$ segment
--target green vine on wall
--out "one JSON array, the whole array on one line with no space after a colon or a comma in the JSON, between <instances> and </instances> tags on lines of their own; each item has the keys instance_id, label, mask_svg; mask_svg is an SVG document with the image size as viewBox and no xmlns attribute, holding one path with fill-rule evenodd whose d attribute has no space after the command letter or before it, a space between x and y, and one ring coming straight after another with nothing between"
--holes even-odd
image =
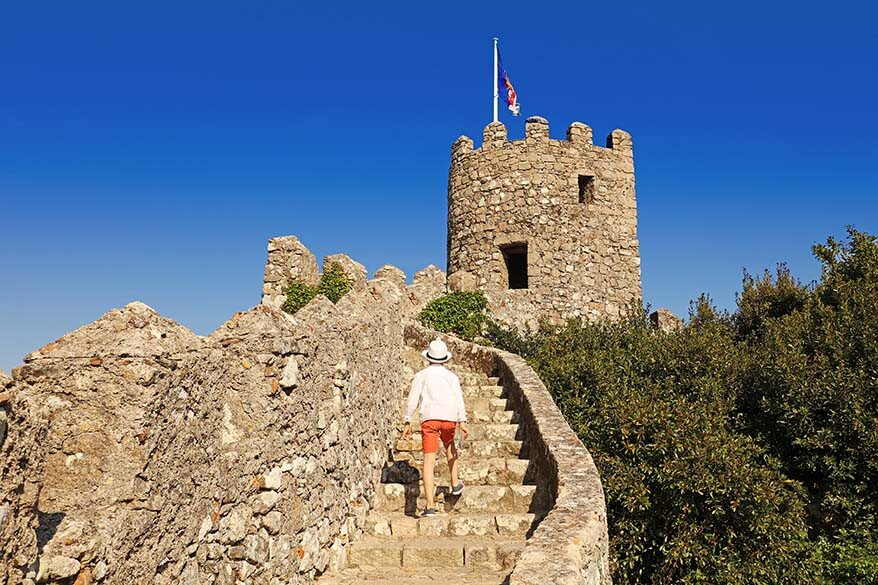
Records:
<instances>
[{"instance_id":1,"label":"green vine on wall","mask_svg":"<svg viewBox=\"0 0 878 585\"><path fill-rule=\"evenodd\" d=\"M297 280L290 282L284 290L286 299L280 308L287 313L294 314L319 294L325 296L335 304L352 289L352 284L345 274L343 267L337 262L331 262L322 275L320 281L316 287Z\"/></svg>"}]
</instances>

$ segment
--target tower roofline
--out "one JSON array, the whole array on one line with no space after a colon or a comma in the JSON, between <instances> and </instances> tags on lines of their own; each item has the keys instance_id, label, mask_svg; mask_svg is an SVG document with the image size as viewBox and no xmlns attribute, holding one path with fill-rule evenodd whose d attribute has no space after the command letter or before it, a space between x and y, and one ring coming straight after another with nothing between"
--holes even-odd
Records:
<instances>
[{"instance_id":1,"label":"tower roofline","mask_svg":"<svg viewBox=\"0 0 878 585\"><path fill-rule=\"evenodd\" d=\"M452 149L453 154L461 154L496 149L508 144L547 144L551 142L577 147L584 147L609 150L631 155L633 148L633 141L630 133L620 129L614 129L606 138L604 146L594 144L592 127L577 121L572 122L568 127L566 133L566 140L554 140L549 137L549 122L544 118L537 116L533 116L526 119L525 130L525 139L509 140L506 126L501 122L491 122L483 129L482 144L475 149L473 140L465 135L460 136L453 144Z\"/></svg>"}]
</instances>

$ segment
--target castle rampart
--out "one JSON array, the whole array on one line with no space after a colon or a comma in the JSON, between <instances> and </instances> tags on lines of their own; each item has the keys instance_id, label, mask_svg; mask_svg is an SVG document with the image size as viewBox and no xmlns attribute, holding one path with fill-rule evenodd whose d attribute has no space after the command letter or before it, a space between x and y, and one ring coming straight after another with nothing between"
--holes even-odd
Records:
<instances>
[{"instance_id":1,"label":"castle rampart","mask_svg":"<svg viewBox=\"0 0 878 585\"><path fill-rule=\"evenodd\" d=\"M607 138L606 147L593 145L591 128L577 121L569 126L566 140L550 139L548 122L541 117L528 118L524 140L508 141L505 125L493 122L484 129L482 146L474 150L472 140L462 135L453 145L448 190L448 280L451 290L482 290L487 294L492 312L502 320L519 326L541 314L555 319L616 317L641 296L632 141L629 133L615 129Z\"/></svg>"}]
</instances>

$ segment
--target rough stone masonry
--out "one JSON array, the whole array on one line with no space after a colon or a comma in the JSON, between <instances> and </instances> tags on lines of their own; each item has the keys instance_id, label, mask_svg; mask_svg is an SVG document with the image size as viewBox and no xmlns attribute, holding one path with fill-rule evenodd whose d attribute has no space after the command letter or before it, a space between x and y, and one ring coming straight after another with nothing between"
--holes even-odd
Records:
<instances>
[{"instance_id":1,"label":"rough stone masonry","mask_svg":"<svg viewBox=\"0 0 878 585\"><path fill-rule=\"evenodd\" d=\"M343 561L344 544L361 532L398 418L396 398L403 381L403 326L426 302L445 291L444 272L424 270L408 288L401 270L385 266L373 280L363 279L335 305L321 295L292 316L264 304L237 314L208 337L200 337L137 301L114 311L27 356L10 381L0 377L3 420L8 432L0 448L0 584L39 583L165 584L310 583L315 575ZM344 257L331 258L350 270L360 265Z\"/></svg>"},{"instance_id":2,"label":"rough stone masonry","mask_svg":"<svg viewBox=\"0 0 878 585\"><path fill-rule=\"evenodd\" d=\"M508 141L504 124L492 123L485 128L481 148L474 150L472 140L462 135L452 146L448 188L448 280L451 290L480 290L486 293L492 313L501 320L516 326L533 325L539 315L555 319L617 317L641 299L641 285L633 158L631 135L616 129L607 137L607 148L593 145L591 128L578 122L569 126L566 140L550 140L547 120L533 116L526 121L526 137L522 140Z\"/></svg>"}]
</instances>

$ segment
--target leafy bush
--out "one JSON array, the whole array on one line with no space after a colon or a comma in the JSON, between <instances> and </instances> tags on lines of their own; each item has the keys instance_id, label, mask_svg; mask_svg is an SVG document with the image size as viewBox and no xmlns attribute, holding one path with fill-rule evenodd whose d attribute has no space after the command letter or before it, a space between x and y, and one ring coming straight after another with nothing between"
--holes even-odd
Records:
<instances>
[{"instance_id":1,"label":"leafy bush","mask_svg":"<svg viewBox=\"0 0 878 585\"><path fill-rule=\"evenodd\" d=\"M418 320L424 325L443 332L453 333L464 339L472 340L482 332L486 318L486 300L482 292L474 291L467 291L465 292L453 292L433 300L419 313Z\"/></svg>"},{"instance_id":2,"label":"leafy bush","mask_svg":"<svg viewBox=\"0 0 878 585\"><path fill-rule=\"evenodd\" d=\"M867 585L878 585L878 541L875 534L862 533L849 533L843 530L834 541L823 538L817 544L813 561L818 573L820 585L848 584Z\"/></svg>"},{"instance_id":3,"label":"leafy bush","mask_svg":"<svg viewBox=\"0 0 878 585\"><path fill-rule=\"evenodd\" d=\"M317 288L301 281L291 281L284 290L287 298L280 308L287 313L294 314L319 294L325 296L335 304L352 289L352 285L346 276L342 266L336 262L332 262L323 273Z\"/></svg>"},{"instance_id":4,"label":"leafy bush","mask_svg":"<svg viewBox=\"0 0 878 585\"><path fill-rule=\"evenodd\" d=\"M337 262L331 262L322 275L317 290L318 294L324 295L334 303L336 303L346 294L351 290L352 285L345 274L342 266Z\"/></svg>"},{"instance_id":5,"label":"leafy bush","mask_svg":"<svg viewBox=\"0 0 878 585\"><path fill-rule=\"evenodd\" d=\"M787 474L807 486L811 529L815 534L832 537L844 530L878 529L878 351L878 244L873 237L850 229L847 245L831 239L825 245L814 246L815 255L823 264L821 280L808 295L801 309L765 323L760 333L761 341L749 344L750 359L742 376L741 410L751 432L783 462Z\"/></svg>"},{"instance_id":6,"label":"leafy bush","mask_svg":"<svg viewBox=\"0 0 878 585\"><path fill-rule=\"evenodd\" d=\"M830 239L812 250L823 266L821 280L810 287L799 283L784 266L755 279L746 274L735 313L718 313L704 294L691 305L689 323L681 333L660 336L648 328L643 314L624 322L551 327L523 336L490 326L487 335L497 345L525 356L546 384L569 422L593 453L605 484L616 583L755 583L878 584L878 312L878 244L875 237L850 229L846 243Z\"/></svg>"},{"instance_id":7,"label":"leafy bush","mask_svg":"<svg viewBox=\"0 0 878 585\"><path fill-rule=\"evenodd\" d=\"M753 277L745 272L742 292L738 296L738 310L734 316L735 327L740 338L746 338L753 335L759 336L769 320L780 318L803 308L808 297L808 289L792 276L787 266L782 264L776 268L776 275L774 279L766 269L762 277Z\"/></svg>"},{"instance_id":8,"label":"leafy bush","mask_svg":"<svg viewBox=\"0 0 878 585\"><path fill-rule=\"evenodd\" d=\"M796 485L786 481L775 462L750 438L735 431L733 410L737 389L732 383L739 355L729 324L718 319L689 329L678 335L655 335L643 314L622 323L590 325L572 322L562 329L546 328L506 348L523 352L549 389L566 418L592 452L605 484L616 583L681 583L762 584L799 583L804 581L803 563L806 534L802 501Z\"/></svg>"},{"instance_id":9,"label":"leafy bush","mask_svg":"<svg viewBox=\"0 0 878 585\"><path fill-rule=\"evenodd\" d=\"M317 294L317 288L300 281L292 281L287 286L284 291L286 295L286 299L280 308L287 313L294 314L302 307L312 300Z\"/></svg>"}]
</instances>

